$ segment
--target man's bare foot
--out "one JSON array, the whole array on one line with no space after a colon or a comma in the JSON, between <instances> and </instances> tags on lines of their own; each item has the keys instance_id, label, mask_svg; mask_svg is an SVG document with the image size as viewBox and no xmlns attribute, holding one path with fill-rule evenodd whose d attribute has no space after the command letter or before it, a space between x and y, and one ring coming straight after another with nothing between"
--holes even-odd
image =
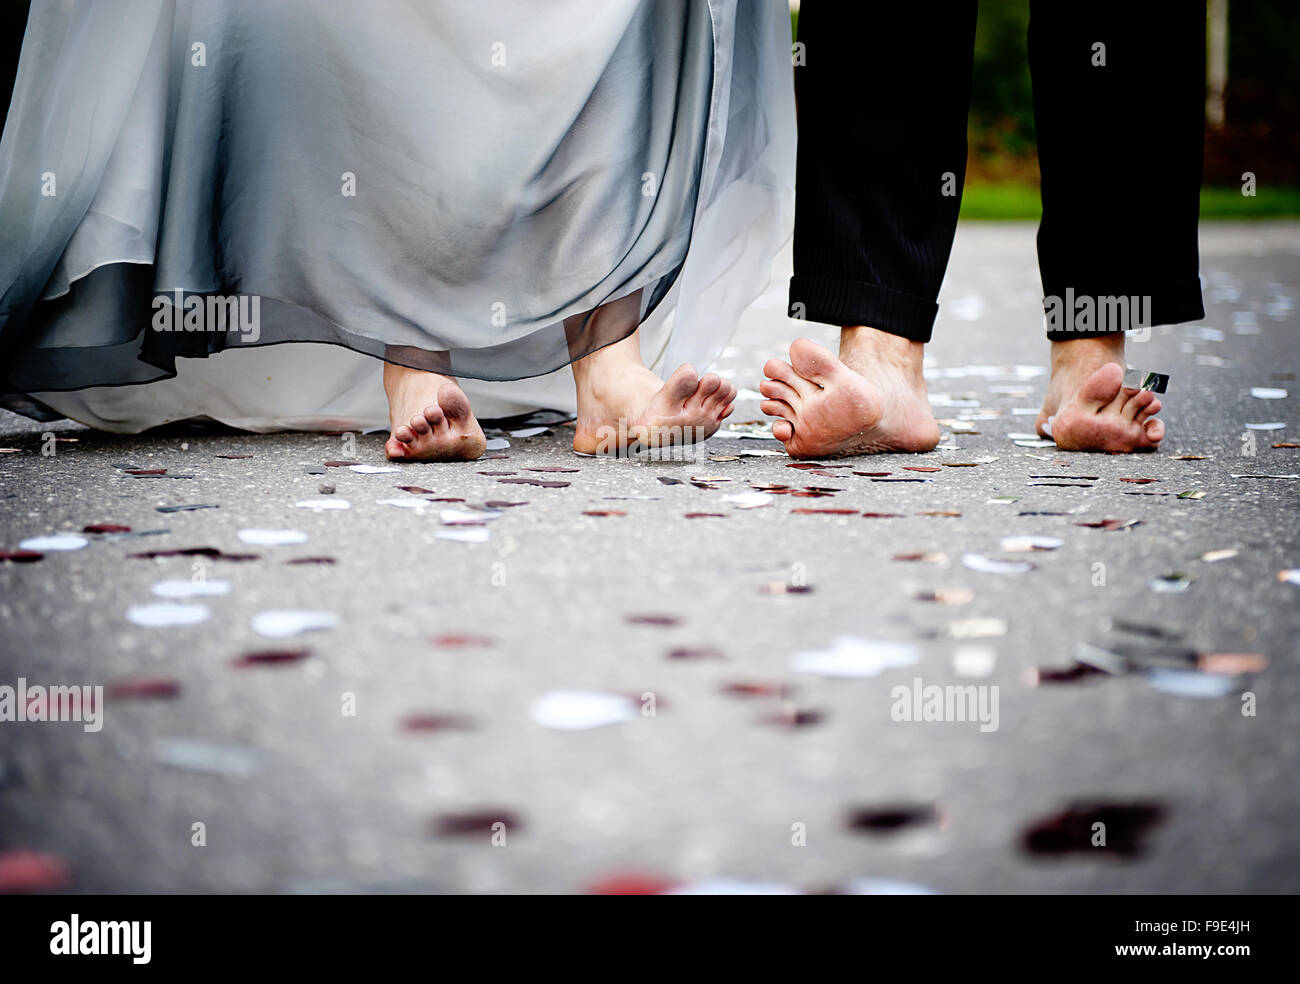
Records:
<instances>
[{"instance_id":1,"label":"man's bare foot","mask_svg":"<svg viewBox=\"0 0 1300 984\"><path fill-rule=\"evenodd\" d=\"M1112 338L1088 338L1052 343L1051 378L1042 409L1037 419L1037 431L1044 436L1053 438L1060 449L1078 451L1129 452L1155 450L1164 435L1164 422L1154 417L1162 407L1154 392L1124 386L1124 335L1118 334Z\"/></svg>"},{"instance_id":2,"label":"man's bare foot","mask_svg":"<svg viewBox=\"0 0 1300 984\"><path fill-rule=\"evenodd\" d=\"M865 327L855 327L842 330L839 359L825 348L803 337L790 345L790 364L775 358L766 363L760 391L767 398L760 406L764 413L778 418L772 425L773 434L794 458L812 458L885 452L926 452L939 443L940 433L929 404L922 370L923 344Z\"/></svg>"},{"instance_id":3,"label":"man's bare foot","mask_svg":"<svg viewBox=\"0 0 1300 984\"><path fill-rule=\"evenodd\" d=\"M486 437L472 413L468 399L455 380L442 375L384 363L384 384L390 407L390 437L385 445L386 456L392 460L415 461L475 460L485 452Z\"/></svg>"},{"instance_id":4,"label":"man's bare foot","mask_svg":"<svg viewBox=\"0 0 1300 984\"><path fill-rule=\"evenodd\" d=\"M638 332L572 364L577 390L577 418L573 447L576 452L591 454L618 454L634 443L646 447L696 443L712 435L733 411L736 387L712 373L700 377L691 365L680 366L665 383L643 364L640 357Z\"/></svg>"}]
</instances>

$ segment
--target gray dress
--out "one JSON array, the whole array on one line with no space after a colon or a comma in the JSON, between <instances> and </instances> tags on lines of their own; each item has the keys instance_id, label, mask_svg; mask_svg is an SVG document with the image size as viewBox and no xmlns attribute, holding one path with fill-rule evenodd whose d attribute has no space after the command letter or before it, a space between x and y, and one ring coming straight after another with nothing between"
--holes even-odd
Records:
<instances>
[{"instance_id":1,"label":"gray dress","mask_svg":"<svg viewBox=\"0 0 1300 984\"><path fill-rule=\"evenodd\" d=\"M477 0L100 0L37 2L29 22L0 154L0 381L8 405L38 414L43 405L119 431L200 413L255 427L274 417L307 418L347 381L322 371L321 345L464 378L507 381L546 376L631 331L635 324L584 317L602 303L637 293L653 358L703 364L717 357L744 307L766 284L769 262L787 233L794 160L788 10L782 0ZM239 395L240 380L283 342L309 343L276 354L275 386L254 399ZM197 359L207 363L186 390L161 385ZM84 410L86 393L113 406L108 413Z\"/></svg>"}]
</instances>

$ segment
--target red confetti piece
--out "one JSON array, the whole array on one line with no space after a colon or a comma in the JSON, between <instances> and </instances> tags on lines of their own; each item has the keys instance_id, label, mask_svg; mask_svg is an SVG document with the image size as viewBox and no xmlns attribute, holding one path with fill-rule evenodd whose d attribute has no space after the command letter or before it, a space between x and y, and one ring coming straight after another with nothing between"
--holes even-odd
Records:
<instances>
[{"instance_id":1,"label":"red confetti piece","mask_svg":"<svg viewBox=\"0 0 1300 984\"><path fill-rule=\"evenodd\" d=\"M712 518L726 518L726 514L698 512L685 513L683 517L689 519Z\"/></svg>"},{"instance_id":2,"label":"red confetti piece","mask_svg":"<svg viewBox=\"0 0 1300 984\"><path fill-rule=\"evenodd\" d=\"M45 555L40 552L22 549L13 551L0 551L0 562L27 563L35 562L43 559Z\"/></svg>"},{"instance_id":3,"label":"red confetti piece","mask_svg":"<svg viewBox=\"0 0 1300 984\"><path fill-rule=\"evenodd\" d=\"M772 697L783 698L788 696L792 690L787 685L767 682L746 681L730 682L722 687L722 692L727 695L739 697Z\"/></svg>"},{"instance_id":4,"label":"red confetti piece","mask_svg":"<svg viewBox=\"0 0 1300 984\"><path fill-rule=\"evenodd\" d=\"M394 488L414 494L433 494L433 490L428 489L416 486L400 485Z\"/></svg>"},{"instance_id":5,"label":"red confetti piece","mask_svg":"<svg viewBox=\"0 0 1300 984\"><path fill-rule=\"evenodd\" d=\"M1125 483L1140 484L1148 484L1160 481L1159 479L1153 478L1140 478L1122 477L1118 480Z\"/></svg>"},{"instance_id":6,"label":"red confetti piece","mask_svg":"<svg viewBox=\"0 0 1300 984\"><path fill-rule=\"evenodd\" d=\"M812 709L789 708L766 716L762 719L763 723L781 727L798 728L814 726L823 722L826 716L823 711Z\"/></svg>"},{"instance_id":7,"label":"red confetti piece","mask_svg":"<svg viewBox=\"0 0 1300 984\"><path fill-rule=\"evenodd\" d=\"M487 636L468 634L442 634L433 639L434 645L449 648L476 647L484 647L493 645L494 640Z\"/></svg>"},{"instance_id":8,"label":"red confetti piece","mask_svg":"<svg viewBox=\"0 0 1300 984\"><path fill-rule=\"evenodd\" d=\"M178 696L181 688L179 682L171 678L145 676L117 681L109 686L107 691L109 698L122 700L133 699L172 698Z\"/></svg>"},{"instance_id":9,"label":"red confetti piece","mask_svg":"<svg viewBox=\"0 0 1300 984\"><path fill-rule=\"evenodd\" d=\"M462 503L466 501L464 498L452 497L443 497L439 498L432 498L428 501L435 502Z\"/></svg>"},{"instance_id":10,"label":"red confetti piece","mask_svg":"<svg viewBox=\"0 0 1300 984\"><path fill-rule=\"evenodd\" d=\"M827 467L825 464L818 462L794 462L786 465L786 467L800 470L823 469Z\"/></svg>"},{"instance_id":11,"label":"red confetti piece","mask_svg":"<svg viewBox=\"0 0 1300 984\"><path fill-rule=\"evenodd\" d=\"M808 515L818 514L835 515L856 515L858 511L856 509L838 508L827 508L823 509L811 508L795 508L791 510L791 514Z\"/></svg>"},{"instance_id":12,"label":"red confetti piece","mask_svg":"<svg viewBox=\"0 0 1300 984\"><path fill-rule=\"evenodd\" d=\"M82 532L94 534L101 534L122 533L131 532L131 527L122 525L112 524L92 524L84 526Z\"/></svg>"},{"instance_id":13,"label":"red confetti piece","mask_svg":"<svg viewBox=\"0 0 1300 984\"><path fill-rule=\"evenodd\" d=\"M478 474L491 477L498 477L511 476L517 473L513 471L480 471Z\"/></svg>"},{"instance_id":14,"label":"red confetti piece","mask_svg":"<svg viewBox=\"0 0 1300 984\"><path fill-rule=\"evenodd\" d=\"M875 512L865 512L861 515L865 518L903 518L902 514Z\"/></svg>"},{"instance_id":15,"label":"red confetti piece","mask_svg":"<svg viewBox=\"0 0 1300 984\"><path fill-rule=\"evenodd\" d=\"M429 713L407 715L402 721L402 730L413 732L431 732L451 730L459 730L466 731L474 729L474 722L469 718L461 715Z\"/></svg>"},{"instance_id":16,"label":"red confetti piece","mask_svg":"<svg viewBox=\"0 0 1300 984\"><path fill-rule=\"evenodd\" d=\"M264 650L244 654L231 662L236 668L247 668L263 666L282 666L300 662L310 655L310 650Z\"/></svg>"},{"instance_id":17,"label":"red confetti piece","mask_svg":"<svg viewBox=\"0 0 1300 984\"><path fill-rule=\"evenodd\" d=\"M0 894L22 894L46 891L55 891L65 887L70 881L70 871L62 859L55 855L23 849L0 850Z\"/></svg>"},{"instance_id":18,"label":"red confetti piece","mask_svg":"<svg viewBox=\"0 0 1300 984\"><path fill-rule=\"evenodd\" d=\"M841 488L833 487L805 486L806 491L822 493L833 493L841 491L843 490Z\"/></svg>"},{"instance_id":19,"label":"red confetti piece","mask_svg":"<svg viewBox=\"0 0 1300 984\"><path fill-rule=\"evenodd\" d=\"M618 510L588 510L583 512L583 515L597 517L624 517L628 513Z\"/></svg>"},{"instance_id":20,"label":"red confetti piece","mask_svg":"<svg viewBox=\"0 0 1300 984\"><path fill-rule=\"evenodd\" d=\"M361 464L361 462L351 461L336 460L334 461L327 461L323 463L325 467L349 467Z\"/></svg>"},{"instance_id":21,"label":"red confetti piece","mask_svg":"<svg viewBox=\"0 0 1300 984\"><path fill-rule=\"evenodd\" d=\"M485 505L490 508L510 508L530 504L526 501L492 500L486 500Z\"/></svg>"},{"instance_id":22,"label":"red confetti piece","mask_svg":"<svg viewBox=\"0 0 1300 984\"><path fill-rule=\"evenodd\" d=\"M600 878L584 887L584 893L592 895L624 896L641 895L661 895L675 887L678 883L656 875L628 872L630 873L617 873Z\"/></svg>"},{"instance_id":23,"label":"red confetti piece","mask_svg":"<svg viewBox=\"0 0 1300 984\"><path fill-rule=\"evenodd\" d=\"M854 471L852 474L866 477L877 478L890 476L892 472L876 472Z\"/></svg>"},{"instance_id":24,"label":"red confetti piece","mask_svg":"<svg viewBox=\"0 0 1300 984\"><path fill-rule=\"evenodd\" d=\"M905 470L920 472L932 473L942 471L941 466L903 466Z\"/></svg>"}]
</instances>

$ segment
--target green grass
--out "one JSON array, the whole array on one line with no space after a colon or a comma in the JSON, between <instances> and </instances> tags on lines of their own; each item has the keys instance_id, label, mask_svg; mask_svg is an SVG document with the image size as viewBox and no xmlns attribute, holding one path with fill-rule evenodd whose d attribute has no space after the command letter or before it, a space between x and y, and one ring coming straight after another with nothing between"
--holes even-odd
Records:
<instances>
[{"instance_id":1,"label":"green grass","mask_svg":"<svg viewBox=\"0 0 1300 984\"><path fill-rule=\"evenodd\" d=\"M1256 219L1300 216L1300 188L1260 188L1254 197L1243 196L1237 187L1208 187L1201 190L1200 214L1202 219ZM1032 185L1019 183L969 185L964 191L960 218L967 220L1037 220L1041 214L1038 188Z\"/></svg>"}]
</instances>

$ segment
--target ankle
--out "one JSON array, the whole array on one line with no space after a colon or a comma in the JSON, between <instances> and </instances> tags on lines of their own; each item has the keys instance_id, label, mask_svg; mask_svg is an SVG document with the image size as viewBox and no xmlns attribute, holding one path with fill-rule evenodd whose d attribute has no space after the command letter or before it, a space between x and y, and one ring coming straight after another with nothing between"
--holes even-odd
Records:
<instances>
[{"instance_id":1,"label":"ankle","mask_svg":"<svg viewBox=\"0 0 1300 984\"><path fill-rule=\"evenodd\" d=\"M848 367L861 374L885 372L901 374L912 384L923 386L924 344L896 335L865 326L845 326L841 331L839 357Z\"/></svg>"},{"instance_id":2,"label":"ankle","mask_svg":"<svg viewBox=\"0 0 1300 984\"><path fill-rule=\"evenodd\" d=\"M1051 342L1051 370L1055 374L1058 370L1078 365L1099 366L1107 362L1115 362L1123 367L1126 363L1125 354L1125 337L1122 332L1106 336L1075 339Z\"/></svg>"}]
</instances>

